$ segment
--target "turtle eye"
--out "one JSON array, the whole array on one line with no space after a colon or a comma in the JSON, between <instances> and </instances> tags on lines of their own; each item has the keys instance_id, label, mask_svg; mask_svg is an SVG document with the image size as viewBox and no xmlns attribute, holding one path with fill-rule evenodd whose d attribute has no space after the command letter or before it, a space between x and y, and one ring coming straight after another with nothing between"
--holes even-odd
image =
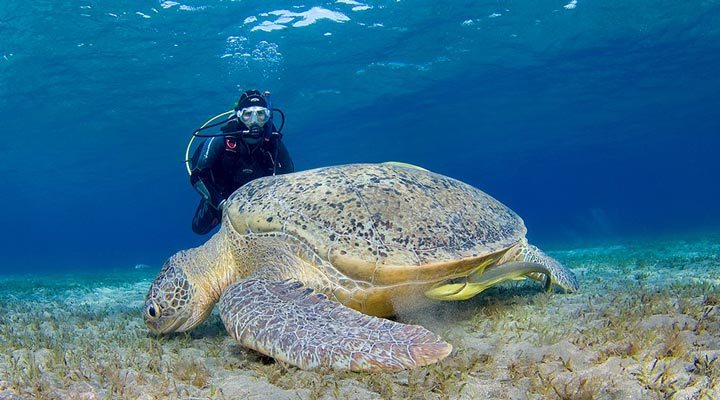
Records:
<instances>
[{"instance_id":1,"label":"turtle eye","mask_svg":"<svg viewBox=\"0 0 720 400\"><path fill-rule=\"evenodd\" d=\"M155 306L157 305L152 304L150 305L149 305L147 309L147 313L151 318L155 318L157 317L159 313L159 308Z\"/></svg>"}]
</instances>

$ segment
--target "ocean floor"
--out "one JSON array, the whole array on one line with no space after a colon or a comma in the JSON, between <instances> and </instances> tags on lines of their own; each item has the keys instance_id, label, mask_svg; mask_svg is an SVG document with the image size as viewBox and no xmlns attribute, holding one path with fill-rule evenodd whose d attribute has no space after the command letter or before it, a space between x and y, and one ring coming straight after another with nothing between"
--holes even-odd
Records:
<instances>
[{"instance_id":1,"label":"ocean floor","mask_svg":"<svg viewBox=\"0 0 720 400\"><path fill-rule=\"evenodd\" d=\"M32 398L95 399L217 398L222 399L408 398L585 399L720 399L720 243L709 239L577 249L550 253L578 273L582 290L575 294L547 294L535 283L514 283L491 289L468 301L438 304L398 317L404 322L424 325L455 345L453 353L439 364L400 373L359 373L324 371L303 371L242 348L228 337L217 314L191 333L158 338L150 334L142 319L144 296L160 266L123 273L56 276L0 276L0 399Z\"/></svg>"}]
</instances>

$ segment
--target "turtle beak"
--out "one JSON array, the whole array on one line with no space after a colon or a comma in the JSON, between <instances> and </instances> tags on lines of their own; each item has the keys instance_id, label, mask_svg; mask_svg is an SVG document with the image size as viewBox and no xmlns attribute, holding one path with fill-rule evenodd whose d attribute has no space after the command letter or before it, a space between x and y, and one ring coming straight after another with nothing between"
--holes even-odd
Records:
<instances>
[{"instance_id":1,"label":"turtle beak","mask_svg":"<svg viewBox=\"0 0 720 400\"><path fill-rule=\"evenodd\" d=\"M172 325L165 327L165 329L158 333L163 334L164 334L176 332L182 332L188 329L181 329L182 325L184 325L187 320L187 318L177 318Z\"/></svg>"},{"instance_id":2,"label":"turtle beak","mask_svg":"<svg viewBox=\"0 0 720 400\"><path fill-rule=\"evenodd\" d=\"M182 326L187 322L188 318L183 316L177 316L171 320L164 320L160 319L156 320L148 320L146 317L146 324L153 334L157 335L161 335L176 332L182 332L188 329L182 329ZM169 324L163 324L169 322Z\"/></svg>"}]
</instances>

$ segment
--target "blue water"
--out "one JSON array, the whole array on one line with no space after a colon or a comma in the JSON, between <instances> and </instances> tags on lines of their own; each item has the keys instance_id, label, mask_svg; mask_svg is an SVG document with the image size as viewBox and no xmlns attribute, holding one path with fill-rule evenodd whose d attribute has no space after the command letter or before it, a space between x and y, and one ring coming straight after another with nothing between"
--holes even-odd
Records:
<instances>
[{"instance_id":1,"label":"blue water","mask_svg":"<svg viewBox=\"0 0 720 400\"><path fill-rule=\"evenodd\" d=\"M142 263L156 266L177 250L198 245L207 239L191 233L190 221L198 201L182 165L190 132L210 117L230 108L242 89L255 87L272 91L275 102L288 115L284 138L299 169L354 162L395 160L414 163L473 184L510 206L524 218L532 241L548 249L648 238L712 234L719 232L720 216L717 160L720 137L720 4L715 1L399 1L262 1L85 1L71 2L3 0L0 4L0 118L4 140L0 141L0 229L0 272L124 269Z\"/></svg>"}]
</instances>

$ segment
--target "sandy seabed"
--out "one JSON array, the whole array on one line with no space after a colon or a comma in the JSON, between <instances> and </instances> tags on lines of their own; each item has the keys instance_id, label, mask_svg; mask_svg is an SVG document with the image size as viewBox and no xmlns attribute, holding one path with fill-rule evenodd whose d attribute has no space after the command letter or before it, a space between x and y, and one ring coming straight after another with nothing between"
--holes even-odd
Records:
<instances>
[{"instance_id":1,"label":"sandy seabed","mask_svg":"<svg viewBox=\"0 0 720 400\"><path fill-rule=\"evenodd\" d=\"M0 276L0 399L162 399L167 398L224 399L408 398L449 399L716 399L720 398L720 245L717 240L695 240L577 249L550 253L577 273L582 289L576 294L544 293L537 283L512 283L488 290L470 301L437 304L399 316L402 322L423 325L444 337L455 347L451 356L436 365L395 373L359 373L328 371L303 371L240 347L227 335L217 314L191 333L159 337L150 335L142 319L143 298L159 268L101 275L34 276Z\"/></svg>"}]
</instances>

